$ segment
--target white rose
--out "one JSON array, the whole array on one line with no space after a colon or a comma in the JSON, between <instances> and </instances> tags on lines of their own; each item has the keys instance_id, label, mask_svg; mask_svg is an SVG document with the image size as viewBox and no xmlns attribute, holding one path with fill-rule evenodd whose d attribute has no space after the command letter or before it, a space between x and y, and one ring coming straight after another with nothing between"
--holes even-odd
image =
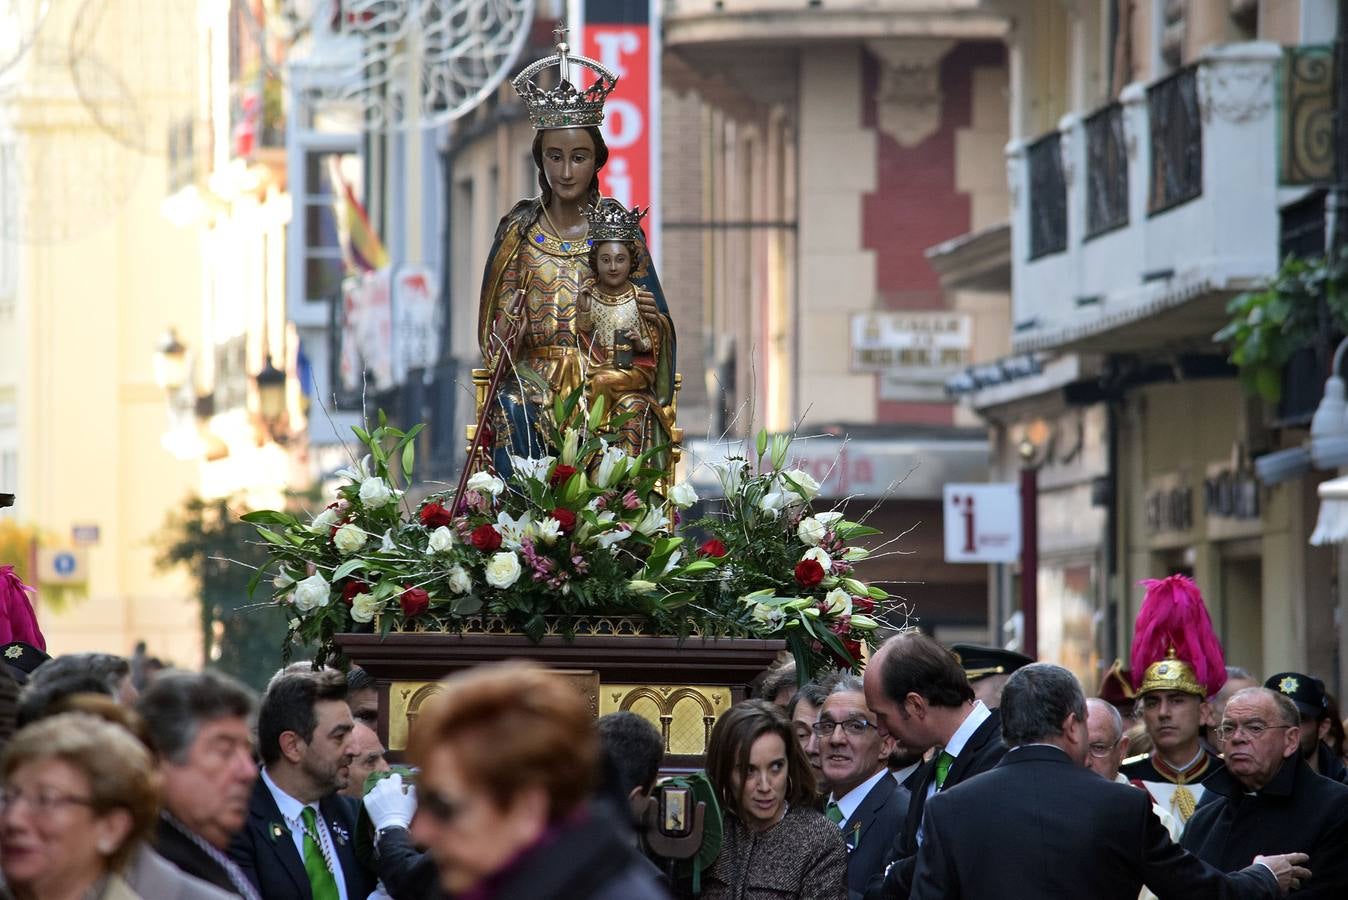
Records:
<instances>
[{"instance_id":1,"label":"white rose","mask_svg":"<svg viewBox=\"0 0 1348 900\"><path fill-rule=\"evenodd\" d=\"M382 479L376 476L372 476L362 481L359 493L360 501L368 508L375 509L384 506L392 500L392 492Z\"/></svg>"},{"instance_id":2,"label":"white rose","mask_svg":"<svg viewBox=\"0 0 1348 900\"><path fill-rule=\"evenodd\" d=\"M333 507L327 507L318 514L313 520L310 529L313 533L325 533L335 525L338 519L338 511Z\"/></svg>"},{"instance_id":3,"label":"white rose","mask_svg":"<svg viewBox=\"0 0 1348 900\"><path fill-rule=\"evenodd\" d=\"M504 490L504 481L484 471L479 471L470 477L466 485L466 489L497 496Z\"/></svg>"},{"instance_id":4,"label":"white rose","mask_svg":"<svg viewBox=\"0 0 1348 900\"><path fill-rule=\"evenodd\" d=\"M797 536L803 544L813 547L817 547L827 534L827 526L816 517L810 516L802 519L797 529Z\"/></svg>"},{"instance_id":5,"label":"white rose","mask_svg":"<svg viewBox=\"0 0 1348 900\"><path fill-rule=\"evenodd\" d=\"M333 539L335 545L339 552L345 555L351 555L360 550L366 544L366 532L354 523L347 523L338 529Z\"/></svg>"},{"instance_id":6,"label":"white rose","mask_svg":"<svg viewBox=\"0 0 1348 900\"><path fill-rule=\"evenodd\" d=\"M685 481L680 483L670 490L668 498L676 507L683 509L691 506L698 501L699 498L695 489L691 484Z\"/></svg>"},{"instance_id":7,"label":"white rose","mask_svg":"<svg viewBox=\"0 0 1348 900\"><path fill-rule=\"evenodd\" d=\"M807 560L813 560L817 562L826 573L832 570L832 561L826 551L818 547L813 547L802 555L802 561Z\"/></svg>"},{"instance_id":8,"label":"white rose","mask_svg":"<svg viewBox=\"0 0 1348 900\"><path fill-rule=\"evenodd\" d=\"M472 588L472 582L471 577L462 565L455 565L451 569L448 575L448 584L451 590L459 594L467 594Z\"/></svg>"},{"instance_id":9,"label":"white rose","mask_svg":"<svg viewBox=\"0 0 1348 900\"><path fill-rule=\"evenodd\" d=\"M784 473L790 488L807 500L814 499L819 493L822 485L803 469L795 469Z\"/></svg>"},{"instance_id":10,"label":"white rose","mask_svg":"<svg viewBox=\"0 0 1348 900\"><path fill-rule=\"evenodd\" d=\"M318 607L328 605L331 598L331 589L329 584L321 575L315 574L297 583L294 593L294 605L297 610L308 613Z\"/></svg>"},{"instance_id":11,"label":"white rose","mask_svg":"<svg viewBox=\"0 0 1348 900\"><path fill-rule=\"evenodd\" d=\"M372 621L375 615L381 609L381 604L373 598L371 594L363 592L356 595L353 599L350 612L352 620L361 623L368 623Z\"/></svg>"},{"instance_id":12,"label":"white rose","mask_svg":"<svg viewBox=\"0 0 1348 900\"><path fill-rule=\"evenodd\" d=\"M504 551L494 554L485 567L485 576L487 581L491 586L504 589L513 585L520 577L522 570L518 557L514 552Z\"/></svg>"},{"instance_id":13,"label":"white rose","mask_svg":"<svg viewBox=\"0 0 1348 900\"><path fill-rule=\"evenodd\" d=\"M428 551L433 554L448 552L455 544L454 534L448 526L439 526L430 534L428 545Z\"/></svg>"}]
</instances>

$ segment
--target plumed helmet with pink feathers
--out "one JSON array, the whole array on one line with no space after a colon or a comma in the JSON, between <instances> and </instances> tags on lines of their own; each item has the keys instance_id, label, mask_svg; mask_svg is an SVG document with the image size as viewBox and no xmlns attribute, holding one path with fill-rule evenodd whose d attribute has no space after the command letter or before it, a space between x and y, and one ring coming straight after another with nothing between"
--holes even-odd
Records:
<instances>
[{"instance_id":1,"label":"plumed helmet with pink feathers","mask_svg":"<svg viewBox=\"0 0 1348 900\"><path fill-rule=\"evenodd\" d=\"M1154 690L1179 690L1206 698L1216 694L1226 680L1224 653L1197 585L1187 576L1173 575L1163 579L1141 581L1146 593L1137 617L1132 648L1131 663L1134 685L1139 695Z\"/></svg>"}]
</instances>

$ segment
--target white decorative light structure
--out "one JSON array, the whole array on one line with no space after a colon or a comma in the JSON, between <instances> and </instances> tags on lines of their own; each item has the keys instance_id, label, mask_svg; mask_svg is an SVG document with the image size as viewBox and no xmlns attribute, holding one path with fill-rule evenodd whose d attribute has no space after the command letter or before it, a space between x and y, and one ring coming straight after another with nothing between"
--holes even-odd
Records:
<instances>
[{"instance_id":1,"label":"white decorative light structure","mask_svg":"<svg viewBox=\"0 0 1348 900\"><path fill-rule=\"evenodd\" d=\"M355 103L361 112L365 127L372 130L437 127L468 113L501 84L525 44L533 20L534 0L347 0L342 5L341 33L359 43L358 59L337 88L314 89L312 99Z\"/></svg>"}]
</instances>

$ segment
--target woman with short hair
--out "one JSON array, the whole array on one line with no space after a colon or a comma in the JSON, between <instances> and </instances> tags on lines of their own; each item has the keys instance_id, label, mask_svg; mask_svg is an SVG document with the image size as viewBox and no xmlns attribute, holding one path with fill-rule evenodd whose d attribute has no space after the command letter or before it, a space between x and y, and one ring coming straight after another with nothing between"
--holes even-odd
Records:
<instances>
[{"instance_id":1,"label":"woman with short hair","mask_svg":"<svg viewBox=\"0 0 1348 900\"><path fill-rule=\"evenodd\" d=\"M17 733L0 760L0 869L15 900L136 900L137 896L119 874L156 824L158 792L149 752L126 730L87 713L64 713L39 721Z\"/></svg>"},{"instance_id":2,"label":"woman with short hair","mask_svg":"<svg viewBox=\"0 0 1348 900\"><path fill-rule=\"evenodd\" d=\"M811 806L816 794L813 773L782 709L764 700L752 700L735 705L717 720L710 738L707 756L707 773L721 801L724 817L722 849L704 878L703 900L785 900L846 900L847 851L840 829Z\"/></svg>"},{"instance_id":3,"label":"woman with short hair","mask_svg":"<svg viewBox=\"0 0 1348 900\"><path fill-rule=\"evenodd\" d=\"M657 900L666 896L656 882L651 868L611 824L590 808L589 800L599 771L599 744L594 718L582 694L561 675L531 664L511 663L468 670L443 681L444 693L426 702L419 711L408 749L410 760L421 767L417 780L417 809L411 830L415 843L427 847L439 868L441 887L456 898L478 900Z\"/></svg>"}]
</instances>

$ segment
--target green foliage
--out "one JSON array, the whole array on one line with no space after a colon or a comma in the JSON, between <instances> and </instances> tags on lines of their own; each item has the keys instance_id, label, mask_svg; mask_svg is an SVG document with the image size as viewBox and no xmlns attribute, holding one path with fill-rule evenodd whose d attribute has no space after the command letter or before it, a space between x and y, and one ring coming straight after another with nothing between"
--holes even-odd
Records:
<instances>
[{"instance_id":1,"label":"green foliage","mask_svg":"<svg viewBox=\"0 0 1348 900\"><path fill-rule=\"evenodd\" d=\"M1241 379L1247 389L1271 402L1277 402L1281 395L1284 367L1297 351L1311 344L1319 331L1322 305L1332 329L1340 333L1348 333L1348 249L1333 263L1322 257L1307 259L1288 256L1273 279L1261 290L1244 292L1231 300L1227 308L1232 320L1213 336L1215 341L1231 345L1230 361L1239 368Z\"/></svg>"},{"instance_id":2,"label":"green foliage","mask_svg":"<svg viewBox=\"0 0 1348 900\"><path fill-rule=\"evenodd\" d=\"M280 664L279 646L286 633L285 617L268 605L252 604L249 599L249 578L269 561L268 549L254 540L254 529L238 517L239 498L207 500L193 495L176 512L170 513L157 540L157 565L165 569L181 566L190 574L198 598L205 659L211 666L261 690Z\"/></svg>"}]
</instances>

